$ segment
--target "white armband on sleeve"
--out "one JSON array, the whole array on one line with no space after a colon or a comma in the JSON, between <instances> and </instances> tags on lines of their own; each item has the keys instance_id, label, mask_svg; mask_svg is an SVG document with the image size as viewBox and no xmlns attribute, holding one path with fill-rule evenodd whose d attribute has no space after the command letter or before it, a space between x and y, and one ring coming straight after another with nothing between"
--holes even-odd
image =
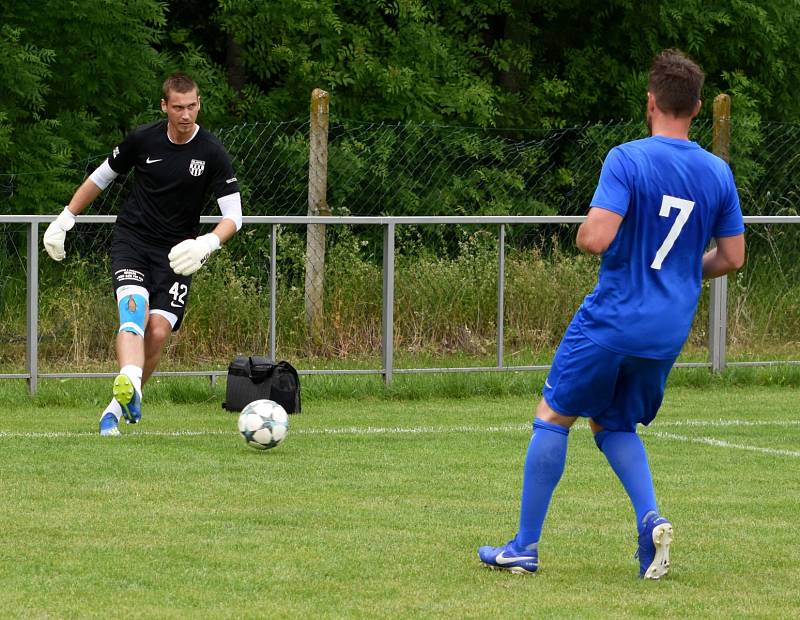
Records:
<instances>
[{"instance_id":1,"label":"white armband on sleeve","mask_svg":"<svg viewBox=\"0 0 800 620\"><path fill-rule=\"evenodd\" d=\"M90 174L89 179L102 190L103 190L119 175L110 167L107 158L101 165Z\"/></svg>"},{"instance_id":2,"label":"white armband on sleeve","mask_svg":"<svg viewBox=\"0 0 800 620\"><path fill-rule=\"evenodd\" d=\"M236 192L222 197L217 200L223 219L228 219L234 222L237 231L241 229L242 225L242 210L240 193Z\"/></svg>"}]
</instances>

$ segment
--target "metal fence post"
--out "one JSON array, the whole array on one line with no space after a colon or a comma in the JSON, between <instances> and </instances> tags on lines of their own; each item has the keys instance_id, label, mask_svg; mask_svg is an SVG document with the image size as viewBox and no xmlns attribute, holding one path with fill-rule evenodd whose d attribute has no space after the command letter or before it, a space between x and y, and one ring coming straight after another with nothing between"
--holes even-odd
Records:
<instances>
[{"instance_id":1,"label":"metal fence post","mask_svg":"<svg viewBox=\"0 0 800 620\"><path fill-rule=\"evenodd\" d=\"M723 276L712 279L710 289L709 318L709 358L712 372L719 373L725 370L726 364L726 344L727 334L726 323L727 301L727 276ZM730 97L726 94L720 94L714 99L713 108L713 136L712 149L713 153L729 162L731 135L731 106Z\"/></svg>"},{"instance_id":2,"label":"metal fence post","mask_svg":"<svg viewBox=\"0 0 800 620\"><path fill-rule=\"evenodd\" d=\"M383 289L382 328L383 372L385 384L391 384L393 377L393 316L394 294L394 273L395 263L394 259L395 245L395 224L391 222L384 227L383 252Z\"/></svg>"},{"instance_id":3,"label":"metal fence post","mask_svg":"<svg viewBox=\"0 0 800 620\"><path fill-rule=\"evenodd\" d=\"M276 361L276 335L277 295L276 291L277 281L276 273L277 265L277 224L271 224L270 265L270 303L269 326L269 355L271 360Z\"/></svg>"},{"instance_id":4,"label":"metal fence post","mask_svg":"<svg viewBox=\"0 0 800 620\"><path fill-rule=\"evenodd\" d=\"M711 368L713 372L718 373L724 371L726 366L727 298L727 278L724 276L713 279L710 292L709 323L709 348Z\"/></svg>"},{"instance_id":5,"label":"metal fence post","mask_svg":"<svg viewBox=\"0 0 800 620\"><path fill-rule=\"evenodd\" d=\"M38 290L39 286L38 277L38 222L32 221L28 228L27 251L27 263L28 267L27 278L26 318L27 322L26 363L26 371L29 376L28 381L29 391L32 395L36 393L38 385Z\"/></svg>"},{"instance_id":6,"label":"metal fence post","mask_svg":"<svg viewBox=\"0 0 800 620\"><path fill-rule=\"evenodd\" d=\"M504 287L505 265L505 224L500 224L499 228L498 249L497 301L497 316L496 320L497 330L497 364L498 368L502 368L504 364Z\"/></svg>"}]
</instances>

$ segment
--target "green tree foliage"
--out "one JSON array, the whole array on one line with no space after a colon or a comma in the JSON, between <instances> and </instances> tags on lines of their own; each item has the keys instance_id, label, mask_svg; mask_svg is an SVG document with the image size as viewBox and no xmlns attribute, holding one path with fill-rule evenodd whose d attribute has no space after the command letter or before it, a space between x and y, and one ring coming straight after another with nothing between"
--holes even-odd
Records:
<instances>
[{"instance_id":1,"label":"green tree foliage","mask_svg":"<svg viewBox=\"0 0 800 620\"><path fill-rule=\"evenodd\" d=\"M534 74L549 71L567 85L558 109L561 119L571 122L589 119L630 118L640 116L649 62L654 54L665 47L676 47L684 50L700 62L707 74L707 104L716 93L739 87L745 77L749 82L749 91L737 94L753 99L764 117L778 120L797 119L800 114L800 102L795 95L800 55L795 42L800 34L800 2L793 0L750 1L744 0L675 0L659 4L646 0L609 0L598 11L596 4L570 0L559 2L556 8L548 7L551 3L541 0L527 3L527 16L538 24L541 35L537 40ZM525 96L533 100L536 94L528 89Z\"/></svg>"},{"instance_id":2,"label":"green tree foliage","mask_svg":"<svg viewBox=\"0 0 800 620\"><path fill-rule=\"evenodd\" d=\"M0 0L4 24L0 33L0 157L0 182L7 188L5 194L11 196L11 210L51 213L62 204L85 175L88 158L99 158L132 127L158 117L161 81L169 70L186 66L213 84L217 75L206 56L191 42L165 42L168 4L154 0L87 0L80 2L44 0L34 3ZM211 117L218 110L226 111L226 104L217 105L211 96ZM230 98L223 79L217 79L222 85L221 92Z\"/></svg>"},{"instance_id":3,"label":"green tree foliage","mask_svg":"<svg viewBox=\"0 0 800 620\"><path fill-rule=\"evenodd\" d=\"M0 170L8 173L0 178L0 192L14 195L14 173L27 174L31 171L41 169L41 161L46 161L48 166L59 166L63 169L70 161L67 141L59 135L57 122L46 115L46 102L50 90L47 81L51 74L51 66L55 57L54 51L23 41L21 29L5 24L0 27L0 127ZM57 183L63 174L57 174L52 182Z\"/></svg>"},{"instance_id":4,"label":"green tree foliage","mask_svg":"<svg viewBox=\"0 0 800 620\"><path fill-rule=\"evenodd\" d=\"M483 126L560 126L594 120L641 118L647 72L652 55L666 47L680 47L697 59L708 71L708 93L733 89L747 79L750 91L738 93L753 100L763 117L783 120L800 116L800 105L793 92L800 66L800 52L795 44L800 34L800 2L796 0L749 1L743 0L678 0L660 4L645 0L610 0L599 5L575 0L478 0L473 2L412 0L343 2L300 0L266 3L255 0L224 0L209 3L216 23L229 43L225 57L230 60L231 45L236 46L237 71L245 73L239 112L258 118L305 115L307 94L315 86L331 91L338 116L363 120L399 120L436 121Z\"/></svg>"},{"instance_id":5,"label":"green tree foliage","mask_svg":"<svg viewBox=\"0 0 800 620\"><path fill-rule=\"evenodd\" d=\"M800 101L795 94L800 67L800 0L673 0L667 4L643 0L609 0L600 4L571 0L337 0L129 0L41 1L33 3L0 0L0 196L12 196L11 210L52 212L98 158L135 125L159 116L160 83L175 68L190 71L200 83L203 100L202 123L216 128L252 121L307 119L310 91L317 86L331 92L332 116L343 121L394 122L503 128L565 128L592 122L641 118L649 63L655 52L674 45L693 55L708 73L704 117L716 92L732 92L741 141L733 157L742 174L753 176L761 169L749 157L759 151L758 121L800 119ZM488 171L466 180L463 193L455 179L449 196L479 196L493 182ZM568 174L558 165L559 180L553 187L571 183ZM519 187L519 179L506 176L499 181L509 188ZM441 149L461 148L456 137L452 145L442 143ZM502 196L491 196L506 211ZM360 157L354 144L351 157Z\"/></svg>"},{"instance_id":6,"label":"green tree foliage","mask_svg":"<svg viewBox=\"0 0 800 620\"><path fill-rule=\"evenodd\" d=\"M334 94L337 115L363 119L408 119L422 121L448 121L485 126L495 123L499 93L484 62L485 51L481 32L494 2L436 2L375 0L343 3L290 0L279 3L264 3L257 0L221 0L216 18L224 32L238 44L240 62L249 79L242 91L241 110L249 116L306 115L309 91L318 85Z\"/></svg>"},{"instance_id":7,"label":"green tree foliage","mask_svg":"<svg viewBox=\"0 0 800 620\"><path fill-rule=\"evenodd\" d=\"M49 0L34 3L10 2L3 0L2 4L4 19L2 41L14 54L2 53L3 92L21 91L11 99L7 115L11 125L9 140L12 145L0 173L21 173L8 183L13 183L12 206L19 203L25 211L51 212L66 199L83 174L84 166L77 165L81 159L104 152L137 119L144 118L153 107L153 95L163 63L157 50L158 30L165 24L164 5L153 0L64 2ZM76 164L73 171L63 168L68 163Z\"/></svg>"}]
</instances>

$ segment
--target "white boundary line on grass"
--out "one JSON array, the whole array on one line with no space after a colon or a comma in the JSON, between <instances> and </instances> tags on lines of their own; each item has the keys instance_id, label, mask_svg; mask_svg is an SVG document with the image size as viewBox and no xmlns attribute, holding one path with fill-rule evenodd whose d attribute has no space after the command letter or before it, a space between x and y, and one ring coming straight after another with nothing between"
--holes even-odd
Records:
<instances>
[{"instance_id":1,"label":"white boundary line on grass","mask_svg":"<svg viewBox=\"0 0 800 620\"><path fill-rule=\"evenodd\" d=\"M653 428L670 427L728 427L732 426L755 427L778 426L783 427L800 426L800 419L770 419L758 421L720 418L716 420L690 420L658 421L653 424Z\"/></svg>"},{"instance_id":2,"label":"white boundary line on grass","mask_svg":"<svg viewBox=\"0 0 800 620\"><path fill-rule=\"evenodd\" d=\"M375 427L371 426L361 427L356 426L337 428L297 429L293 434L322 435L424 434L437 434L451 432L485 433L500 432L517 432L530 431L532 422L521 424L480 427L473 425L463 426ZM641 435L655 434L658 429L670 427L763 427L772 426L787 427L800 426L800 419L773 419L758 421L720 418L715 420L691 420L657 421L651 426L640 429ZM63 438L93 436L98 433L92 431L66 431L18 432L0 431L0 438ZM177 431L131 430L130 436L161 436L166 437L223 435L231 432L224 430L196 431L187 430ZM576 426L571 432L580 432L588 430L587 426ZM131 428L123 425L127 429Z\"/></svg>"},{"instance_id":3,"label":"white boundary line on grass","mask_svg":"<svg viewBox=\"0 0 800 620\"><path fill-rule=\"evenodd\" d=\"M759 421L718 419L720 420L688 420L657 423L654 427L645 429L641 432L641 436L698 444L727 449L742 450L792 458L800 458L800 451L737 444L709 437L692 437L656 430L667 427L750 427L773 426L787 427L800 426L800 420L771 420ZM335 429L297 429L292 432L298 435L391 435L416 434L471 433L525 432L532 428L530 424L482 427L472 426L444 427L425 426L417 427L350 427ZM97 433L76 431L52 432L8 432L0 431L0 439L13 438L53 439L66 438L95 437ZM128 437L183 437L232 435L234 431L190 431L142 431L129 433ZM587 431L587 427L581 426L574 430Z\"/></svg>"},{"instance_id":4,"label":"white boundary line on grass","mask_svg":"<svg viewBox=\"0 0 800 620\"><path fill-rule=\"evenodd\" d=\"M800 451L794 451L781 449L760 447L743 444L734 444L726 441L708 437L690 437L657 431L647 431L641 434L647 437L653 437L677 441L707 445L717 447L757 452L780 456L786 456L794 458L800 458Z\"/></svg>"}]
</instances>

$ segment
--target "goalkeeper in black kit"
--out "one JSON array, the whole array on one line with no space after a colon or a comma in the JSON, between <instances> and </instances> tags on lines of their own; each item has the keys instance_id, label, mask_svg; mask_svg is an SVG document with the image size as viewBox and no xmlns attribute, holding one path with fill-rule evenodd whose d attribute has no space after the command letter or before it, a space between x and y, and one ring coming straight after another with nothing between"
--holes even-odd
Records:
<instances>
[{"instance_id":1,"label":"goalkeeper in black kit","mask_svg":"<svg viewBox=\"0 0 800 620\"><path fill-rule=\"evenodd\" d=\"M113 150L111 156L84 181L63 211L44 233L44 246L51 258L59 262L65 257L64 244L66 234L75 224L75 218L119 175L135 170L134 186L123 204L115 225L110 254L112 278L119 310L119 327L116 337L116 351L120 370L113 383L113 397L102 413L99 425L100 436L119 436L119 421L123 416L128 423L138 423L142 414L142 387L155 370L170 334L180 328L189 294L192 276L217 249L241 228L242 214L239 186L228 155L218 138L195 123L201 106L198 86L188 75L176 73L164 80L161 107L167 119L137 127ZM198 236L201 211L210 191L216 198L223 218L211 233Z\"/></svg>"}]
</instances>

